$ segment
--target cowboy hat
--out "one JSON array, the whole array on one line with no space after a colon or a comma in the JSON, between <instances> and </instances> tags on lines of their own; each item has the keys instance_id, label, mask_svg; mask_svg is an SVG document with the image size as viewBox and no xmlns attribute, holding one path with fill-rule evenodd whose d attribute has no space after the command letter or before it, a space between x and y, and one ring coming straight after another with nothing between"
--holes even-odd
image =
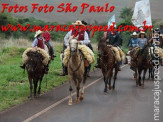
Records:
<instances>
[{"instance_id":1,"label":"cowboy hat","mask_svg":"<svg viewBox=\"0 0 163 122\"><path fill-rule=\"evenodd\" d=\"M39 30L37 31L36 32L36 33L34 37L36 38L37 36L43 33L43 32Z\"/></svg>"},{"instance_id":2,"label":"cowboy hat","mask_svg":"<svg viewBox=\"0 0 163 122\"><path fill-rule=\"evenodd\" d=\"M84 27L84 24L79 20L78 20L74 23L71 24L74 25L83 25Z\"/></svg>"},{"instance_id":3,"label":"cowboy hat","mask_svg":"<svg viewBox=\"0 0 163 122\"><path fill-rule=\"evenodd\" d=\"M160 34L160 37L163 37L163 34Z\"/></svg>"},{"instance_id":4,"label":"cowboy hat","mask_svg":"<svg viewBox=\"0 0 163 122\"><path fill-rule=\"evenodd\" d=\"M146 32L142 31L138 34L146 34L144 33Z\"/></svg>"},{"instance_id":5,"label":"cowboy hat","mask_svg":"<svg viewBox=\"0 0 163 122\"><path fill-rule=\"evenodd\" d=\"M139 35L135 32L134 32L130 35L133 36L137 36Z\"/></svg>"}]
</instances>

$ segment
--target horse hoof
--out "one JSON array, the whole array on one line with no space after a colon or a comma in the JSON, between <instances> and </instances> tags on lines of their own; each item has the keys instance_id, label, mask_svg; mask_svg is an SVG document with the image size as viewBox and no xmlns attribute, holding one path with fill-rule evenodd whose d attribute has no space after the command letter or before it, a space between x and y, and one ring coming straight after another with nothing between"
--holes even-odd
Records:
<instances>
[{"instance_id":1,"label":"horse hoof","mask_svg":"<svg viewBox=\"0 0 163 122\"><path fill-rule=\"evenodd\" d=\"M80 100L81 102L84 98L82 95L80 98Z\"/></svg>"},{"instance_id":2,"label":"horse hoof","mask_svg":"<svg viewBox=\"0 0 163 122\"><path fill-rule=\"evenodd\" d=\"M68 102L68 105L71 106L72 104L72 102Z\"/></svg>"},{"instance_id":3,"label":"horse hoof","mask_svg":"<svg viewBox=\"0 0 163 122\"><path fill-rule=\"evenodd\" d=\"M80 103L80 99L78 99L80 98L76 99L76 103Z\"/></svg>"},{"instance_id":4,"label":"horse hoof","mask_svg":"<svg viewBox=\"0 0 163 122\"><path fill-rule=\"evenodd\" d=\"M113 87L109 86L109 90L113 89L111 88Z\"/></svg>"},{"instance_id":5,"label":"horse hoof","mask_svg":"<svg viewBox=\"0 0 163 122\"><path fill-rule=\"evenodd\" d=\"M37 94L40 95L40 91L39 90Z\"/></svg>"},{"instance_id":6,"label":"horse hoof","mask_svg":"<svg viewBox=\"0 0 163 122\"><path fill-rule=\"evenodd\" d=\"M32 99L32 96L28 96L29 99Z\"/></svg>"}]
</instances>

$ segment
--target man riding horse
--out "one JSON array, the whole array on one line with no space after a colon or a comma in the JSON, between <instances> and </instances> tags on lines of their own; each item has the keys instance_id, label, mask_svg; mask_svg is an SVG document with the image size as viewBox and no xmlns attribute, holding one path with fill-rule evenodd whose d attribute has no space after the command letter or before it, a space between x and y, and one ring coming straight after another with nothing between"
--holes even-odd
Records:
<instances>
[{"instance_id":1,"label":"man riding horse","mask_svg":"<svg viewBox=\"0 0 163 122\"><path fill-rule=\"evenodd\" d=\"M112 47L116 47L118 50L118 51L122 50L118 47L122 46L122 39L120 35L120 33L115 31L115 27L113 31L114 32L107 31L109 32L104 32L104 38L103 39L107 41L105 41L109 48L111 45ZM97 65L94 67L99 68L100 68L99 61L99 56L97 59ZM120 67L121 61L118 62L120 63L117 63L119 70L120 71L121 71ZM113 26L115 25L110 25Z\"/></svg>"},{"instance_id":2,"label":"man riding horse","mask_svg":"<svg viewBox=\"0 0 163 122\"><path fill-rule=\"evenodd\" d=\"M36 33L34 37L35 37L34 42L33 40L32 46L33 48L37 47L43 49L44 51L46 47L45 42L43 35L43 32L39 30L40 31L36 31ZM45 68L45 72L47 75L49 68L49 64L46 64ZM25 69L26 65L25 61L22 66L19 66L24 69Z\"/></svg>"},{"instance_id":3,"label":"man riding horse","mask_svg":"<svg viewBox=\"0 0 163 122\"><path fill-rule=\"evenodd\" d=\"M141 31L139 35L139 39L138 37L137 42L135 40L135 43L137 43L136 46L136 47L140 47L138 48L134 48L133 51L134 49L134 54L132 55L131 66L130 68L133 70L135 66L138 56L140 56L143 52L143 47L147 44L147 40L146 37L145 32Z\"/></svg>"},{"instance_id":4,"label":"man riding horse","mask_svg":"<svg viewBox=\"0 0 163 122\"><path fill-rule=\"evenodd\" d=\"M130 50L136 47L139 47L138 42L138 34L135 32L133 32L132 36L131 34L131 39L129 41L129 45L128 43L129 49Z\"/></svg>"},{"instance_id":5,"label":"man riding horse","mask_svg":"<svg viewBox=\"0 0 163 122\"><path fill-rule=\"evenodd\" d=\"M69 42L68 41L71 36L77 37L78 35L78 39L77 39L79 43L83 45L87 45L91 43L90 42L89 37L87 32L83 30L82 32L79 28L79 30L75 29L76 30L72 30L68 32L64 38L64 49L65 49L69 46ZM84 26L84 24L79 20L78 20L74 23L71 24L73 25L80 28L80 26ZM67 69L62 63L63 67L63 71L61 75L62 76L68 75L67 74Z\"/></svg>"}]
</instances>

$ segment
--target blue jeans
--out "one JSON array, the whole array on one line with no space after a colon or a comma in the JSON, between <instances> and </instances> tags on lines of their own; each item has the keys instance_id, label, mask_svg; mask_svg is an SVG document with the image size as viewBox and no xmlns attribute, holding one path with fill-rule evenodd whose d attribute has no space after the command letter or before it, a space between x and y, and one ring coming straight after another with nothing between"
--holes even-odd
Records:
<instances>
[{"instance_id":1,"label":"blue jeans","mask_svg":"<svg viewBox=\"0 0 163 122\"><path fill-rule=\"evenodd\" d=\"M50 42L49 40L48 43L49 47L50 45L52 56L54 54L54 50L51 43Z\"/></svg>"}]
</instances>

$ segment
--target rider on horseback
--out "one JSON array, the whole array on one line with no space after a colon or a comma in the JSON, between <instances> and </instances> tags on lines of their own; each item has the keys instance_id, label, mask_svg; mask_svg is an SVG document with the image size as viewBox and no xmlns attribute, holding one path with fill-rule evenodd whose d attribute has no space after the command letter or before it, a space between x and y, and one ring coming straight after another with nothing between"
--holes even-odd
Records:
<instances>
[{"instance_id":1,"label":"rider on horseback","mask_svg":"<svg viewBox=\"0 0 163 122\"><path fill-rule=\"evenodd\" d=\"M50 49L49 52L51 53L49 53L51 57L51 58L53 61L55 56L56 57L54 54L54 50L52 45L50 41L51 37L50 38L50 33L46 30L47 31L43 32L43 36L45 40L45 42L48 46L49 44Z\"/></svg>"},{"instance_id":2,"label":"rider on horseback","mask_svg":"<svg viewBox=\"0 0 163 122\"><path fill-rule=\"evenodd\" d=\"M138 40L138 34L136 32L132 32L134 33L130 36L132 36L130 40L129 39L129 44L128 44L130 51L132 48L139 47Z\"/></svg>"},{"instance_id":3,"label":"rider on horseback","mask_svg":"<svg viewBox=\"0 0 163 122\"><path fill-rule=\"evenodd\" d=\"M77 37L78 35L78 39L77 39L80 44L84 45L88 45L90 42L88 35L89 34L85 31L83 30L82 32L79 28L79 30L75 29L74 30L70 30L66 35L64 38L64 49L65 49L69 46L69 42L68 41L71 36ZM79 20L78 20L74 23L71 24L73 25L80 28L80 26L84 26L84 24ZM61 76L65 76L67 73L66 69L67 69L63 64L63 71L61 75Z\"/></svg>"},{"instance_id":4,"label":"rider on horseback","mask_svg":"<svg viewBox=\"0 0 163 122\"><path fill-rule=\"evenodd\" d=\"M122 47L122 39L120 35L120 33L115 31L115 27L113 32L109 32L109 31L104 33L104 39L106 40L106 44L109 46L110 44L111 46L119 48L121 45ZM97 65L94 67L99 68L100 68L99 63L99 56L97 59ZM120 67L121 61L117 63L118 67L119 67L119 71L120 71ZM111 26L113 26L112 24Z\"/></svg>"},{"instance_id":5,"label":"rider on horseback","mask_svg":"<svg viewBox=\"0 0 163 122\"><path fill-rule=\"evenodd\" d=\"M145 49L143 49L146 44L147 46L147 41L146 37L145 32L141 31L139 35L139 37L137 41L138 41L138 43L137 47L138 47L140 48L135 48L135 53L133 54L131 66L131 67L129 68L134 69L134 67L138 57L143 54L144 50Z\"/></svg>"},{"instance_id":6,"label":"rider on horseback","mask_svg":"<svg viewBox=\"0 0 163 122\"><path fill-rule=\"evenodd\" d=\"M45 43L44 45L45 41L43 36L43 32L39 30L40 31L36 31L36 33L34 37L35 37L34 42L33 40L32 46L33 48L38 47L44 50L45 48ZM48 63L45 67L45 73L47 74L49 69L49 65ZM20 65L21 68L25 69L26 64L24 63L21 67Z\"/></svg>"}]
</instances>

